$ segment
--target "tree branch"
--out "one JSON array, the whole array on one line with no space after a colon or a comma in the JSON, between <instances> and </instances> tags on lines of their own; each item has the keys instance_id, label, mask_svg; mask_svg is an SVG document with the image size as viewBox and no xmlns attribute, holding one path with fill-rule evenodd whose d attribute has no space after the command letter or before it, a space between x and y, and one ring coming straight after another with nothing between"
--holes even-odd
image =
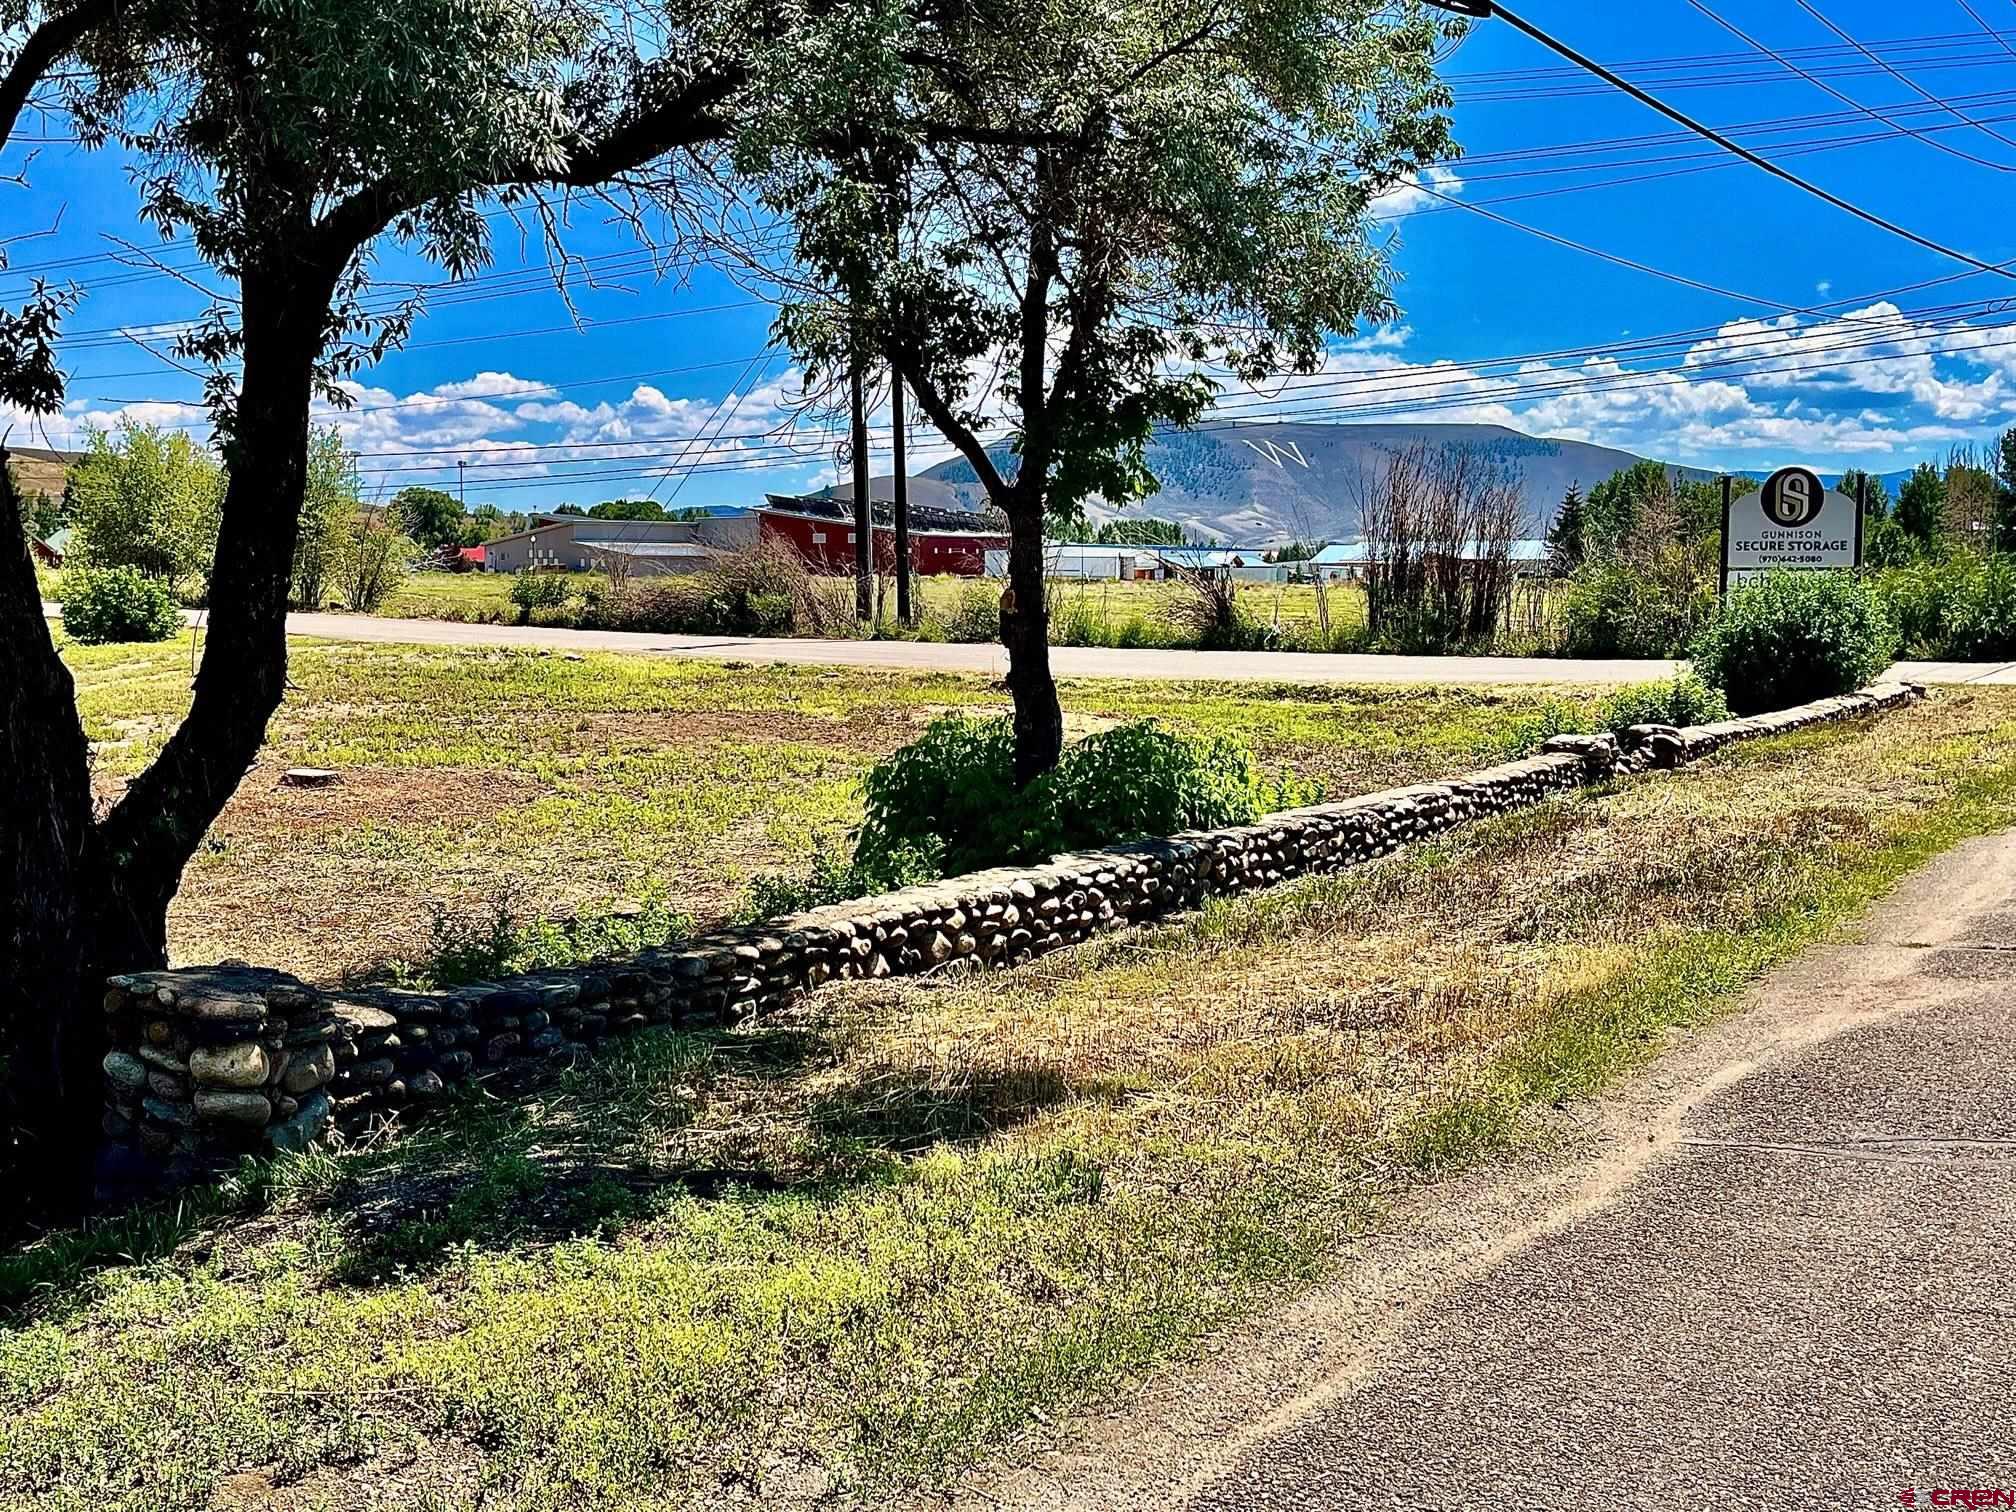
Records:
<instances>
[{"instance_id":1,"label":"tree branch","mask_svg":"<svg viewBox=\"0 0 2016 1512\"><path fill-rule=\"evenodd\" d=\"M47 19L31 33L0 82L0 144L7 142L13 132L36 84L54 63L74 48L91 30L114 19L118 13L118 0L83 0L71 9Z\"/></svg>"},{"instance_id":2,"label":"tree branch","mask_svg":"<svg viewBox=\"0 0 2016 1512\"><path fill-rule=\"evenodd\" d=\"M919 405L941 433L973 467L979 480L991 499L999 499L1009 488L984 445L971 428L959 419L936 386L930 382L911 351L892 346L888 354L890 362L902 380L907 382Z\"/></svg>"}]
</instances>

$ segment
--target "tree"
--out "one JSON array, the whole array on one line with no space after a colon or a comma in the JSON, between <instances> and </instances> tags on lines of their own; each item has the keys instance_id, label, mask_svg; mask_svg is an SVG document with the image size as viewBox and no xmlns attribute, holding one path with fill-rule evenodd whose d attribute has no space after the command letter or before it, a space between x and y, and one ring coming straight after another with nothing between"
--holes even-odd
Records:
<instances>
[{"instance_id":1,"label":"tree","mask_svg":"<svg viewBox=\"0 0 2016 1512\"><path fill-rule=\"evenodd\" d=\"M1636 531L1642 512L1655 501L1660 505L1660 518L1687 540L1699 539L1702 533L1720 528L1720 483L1690 484L1683 482L1674 470L1657 461L1641 459L1592 487L1583 503L1581 533L1584 556L1610 552Z\"/></svg>"},{"instance_id":2,"label":"tree","mask_svg":"<svg viewBox=\"0 0 2016 1512\"><path fill-rule=\"evenodd\" d=\"M1851 498L1864 499L1861 489L1867 490L1864 508L1865 529L1889 517L1890 502L1886 485L1881 478L1862 469L1850 468L1842 474L1837 486L1838 491Z\"/></svg>"},{"instance_id":3,"label":"tree","mask_svg":"<svg viewBox=\"0 0 2016 1512\"><path fill-rule=\"evenodd\" d=\"M1997 440L1994 456L1996 495L1992 548L1999 552L2016 551L2016 426L2002 431Z\"/></svg>"},{"instance_id":4,"label":"tree","mask_svg":"<svg viewBox=\"0 0 2016 1512\"><path fill-rule=\"evenodd\" d=\"M430 549L460 540L464 529L463 511L455 496L439 489L416 485L401 489L392 497L391 510L399 530L421 546Z\"/></svg>"},{"instance_id":5,"label":"tree","mask_svg":"<svg viewBox=\"0 0 2016 1512\"><path fill-rule=\"evenodd\" d=\"M334 583L347 609L369 614L379 609L403 581L416 550L415 543L400 531L398 518L388 509L353 509L344 521L333 568Z\"/></svg>"},{"instance_id":6,"label":"tree","mask_svg":"<svg viewBox=\"0 0 2016 1512\"><path fill-rule=\"evenodd\" d=\"M183 431L169 431L128 421L113 432L89 431L85 456L70 468L65 493L74 536L71 554L79 565L98 567L130 566L173 583L206 575L214 550L224 478L219 462Z\"/></svg>"},{"instance_id":7,"label":"tree","mask_svg":"<svg viewBox=\"0 0 2016 1512\"><path fill-rule=\"evenodd\" d=\"M640 500L621 499L599 503L588 510L588 515L594 518L627 521L645 520L661 521L667 518L665 509L655 501L646 499Z\"/></svg>"},{"instance_id":8,"label":"tree","mask_svg":"<svg viewBox=\"0 0 2016 1512\"><path fill-rule=\"evenodd\" d=\"M1944 528L1946 503L1945 481L1937 466L1928 462L1919 464L1901 487L1894 512L1894 518L1900 530L1920 548L1930 547L1938 540Z\"/></svg>"},{"instance_id":9,"label":"tree","mask_svg":"<svg viewBox=\"0 0 2016 1512\"><path fill-rule=\"evenodd\" d=\"M521 201L539 186L590 186L718 137L747 65L723 40L739 12L705 6L633 46L625 20L516 0L167 0L125 7L98 0L24 14L18 0L0 13L9 49L0 81L0 143L11 134L32 91L64 65L65 103L85 140L116 139L135 161L144 217L165 233L183 233L232 286L182 346L184 358L209 365L212 419L226 462L202 659L187 714L152 762L102 816L93 810L88 751L69 674L54 649L25 552L5 554L0 580L0 761L12 788L0 824L0 1056L14 1101L5 1116L39 1152L22 1166L51 1201L75 1201L84 1188L98 1101L99 1002L106 974L164 964L167 908L190 856L254 759L286 684L285 617L308 473L310 400L344 373L400 341L413 309L366 304L371 248L388 230L460 277L486 260L485 200ZM0 318L0 400L39 415L62 405L55 339L70 300L41 290L27 307ZM0 452L0 539L21 531L21 508Z\"/></svg>"},{"instance_id":10,"label":"tree","mask_svg":"<svg viewBox=\"0 0 2016 1512\"><path fill-rule=\"evenodd\" d=\"M1945 491L1942 530L1948 539L1973 550L1986 550L1992 547L1991 531L1996 520L1998 488L1995 475L1973 446L1954 446L1949 453L1943 479Z\"/></svg>"},{"instance_id":11,"label":"tree","mask_svg":"<svg viewBox=\"0 0 2016 1512\"><path fill-rule=\"evenodd\" d=\"M1585 532L1585 501L1578 484L1571 484L1564 495L1554 520L1547 531L1546 540L1554 573L1564 574L1581 565L1586 555Z\"/></svg>"},{"instance_id":12,"label":"tree","mask_svg":"<svg viewBox=\"0 0 2016 1512\"><path fill-rule=\"evenodd\" d=\"M558 516L585 517L589 512L578 504L568 502L560 505L552 513Z\"/></svg>"},{"instance_id":13,"label":"tree","mask_svg":"<svg viewBox=\"0 0 2016 1512\"><path fill-rule=\"evenodd\" d=\"M1189 425L1210 402L1216 373L1251 379L1318 366L1329 335L1395 314L1384 245L1372 240L1371 201L1450 151L1446 92L1434 77L1435 46L1448 34L1419 10L1363 0L1145 0L1123 6L947 7L929 28L899 29L843 8L805 22L762 81L765 109L738 141L738 162L756 176L764 203L792 219L801 281L775 326L815 380L835 385L851 370L888 362L925 416L966 460L1009 527L1008 581L1000 616L1014 706L1015 780L1026 783L1057 761L1064 731L1049 660L1043 566L1045 521L1069 519L1092 497L1123 506L1155 490L1144 449L1156 424ZM1002 466L987 441L998 416L1012 438L1012 460Z\"/></svg>"},{"instance_id":14,"label":"tree","mask_svg":"<svg viewBox=\"0 0 2016 1512\"><path fill-rule=\"evenodd\" d=\"M339 571L353 533L354 522L363 507L355 456L348 450L336 426L318 428L311 437L306 462L304 488L291 574L293 603L310 612L324 607L333 576Z\"/></svg>"}]
</instances>

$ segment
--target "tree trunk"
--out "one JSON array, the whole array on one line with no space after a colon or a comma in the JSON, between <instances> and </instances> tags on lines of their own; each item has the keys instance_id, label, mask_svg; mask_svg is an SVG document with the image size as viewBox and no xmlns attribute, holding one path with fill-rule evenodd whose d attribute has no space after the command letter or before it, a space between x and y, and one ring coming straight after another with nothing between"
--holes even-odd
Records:
<instances>
[{"instance_id":1,"label":"tree trunk","mask_svg":"<svg viewBox=\"0 0 2016 1512\"><path fill-rule=\"evenodd\" d=\"M12 1145L47 1214L61 1217L86 1203L100 1107L101 1007L106 975L166 965L166 914L185 866L254 759L286 685L286 597L305 481L310 394L335 275L279 279L248 274L243 281L244 364L209 602L210 627L189 713L156 759L101 821L93 823L87 743L77 715L71 678L57 656L42 618L11 487L0 486L0 534L8 562L0 572L0 632L20 654L0 660L0 744L15 782L0 823L6 929L0 936L0 1023L12 1096Z\"/></svg>"},{"instance_id":2,"label":"tree trunk","mask_svg":"<svg viewBox=\"0 0 2016 1512\"><path fill-rule=\"evenodd\" d=\"M1002 639L1009 658L1008 685L1013 698L1015 747L1014 776L1019 787L1056 765L1063 746L1063 719L1050 666L1043 554L1043 508L1040 496L1033 498L1018 484L1003 501L1010 525L1008 590L1003 602Z\"/></svg>"}]
</instances>

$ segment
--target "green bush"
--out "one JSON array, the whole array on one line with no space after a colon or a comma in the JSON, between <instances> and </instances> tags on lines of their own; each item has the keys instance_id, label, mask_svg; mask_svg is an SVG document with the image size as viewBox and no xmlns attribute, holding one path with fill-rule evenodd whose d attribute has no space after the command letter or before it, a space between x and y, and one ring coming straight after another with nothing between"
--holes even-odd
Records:
<instances>
[{"instance_id":1,"label":"green bush","mask_svg":"<svg viewBox=\"0 0 2016 1512\"><path fill-rule=\"evenodd\" d=\"M402 985L442 988L507 975L574 966L668 945L691 934L691 920L671 907L663 895L653 893L632 910L597 912L564 919L528 919L520 913L517 892L507 885L475 913L459 913L439 903L427 903L429 943L417 961L393 963L384 974Z\"/></svg>"},{"instance_id":2,"label":"green bush","mask_svg":"<svg viewBox=\"0 0 2016 1512\"><path fill-rule=\"evenodd\" d=\"M570 595L571 586L567 577L558 573L525 570L514 573L509 597L520 612L519 623L530 623L535 610L560 608L565 605Z\"/></svg>"},{"instance_id":3,"label":"green bush","mask_svg":"<svg viewBox=\"0 0 2016 1512\"><path fill-rule=\"evenodd\" d=\"M1617 559L1585 563L1565 580L1560 599L1560 651L1570 657L1617 658L1658 658L1681 655L1690 638L1714 610L1713 587L1686 571L1660 570Z\"/></svg>"},{"instance_id":4,"label":"green bush","mask_svg":"<svg viewBox=\"0 0 2016 1512\"><path fill-rule=\"evenodd\" d=\"M1290 778L1274 781L1262 776L1249 752L1229 740L1185 737L1148 722L1117 727L1069 745L1054 769L1018 791L1013 782L1013 736L1010 721L952 715L934 721L922 738L873 767L865 780L867 814L856 844L856 862L875 876L928 862L947 875L999 864L1035 861L1068 850L1144 836L1248 822L1268 812L1315 800L1320 790Z\"/></svg>"},{"instance_id":5,"label":"green bush","mask_svg":"<svg viewBox=\"0 0 2016 1512\"><path fill-rule=\"evenodd\" d=\"M1598 729L1620 731L1639 724L1661 724L1683 727L1713 723L1730 718L1730 705L1722 692L1692 673L1681 673L1670 679L1648 681L1623 687L1606 696L1597 706L1595 718Z\"/></svg>"},{"instance_id":6,"label":"green bush","mask_svg":"<svg viewBox=\"0 0 2016 1512\"><path fill-rule=\"evenodd\" d=\"M1997 555L1958 578L1946 607L1944 636L1935 654L1962 660L2001 660L2016 658L2016 561Z\"/></svg>"},{"instance_id":7,"label":"green bush","mask_svg":"<svg viewBox=\"0 0 2016 1512\"><path fill-rule=\"evenodd\" d=\"M1883 568L1870 581L1898 635L1901 646L1920 655L1939 656L1947 654L1949 613L1956 589L1969 564L1926 557Z\"/></svg>"},{"instance_id":8,"label":"green bush","mask_svg":"<svg viewBox=\"0 0 2016 1512\"><path fill-rule=\"evenodd\" d=\"M1882 672L1894 656L1897 635L1870 585L1848 572L1779 572L1733 589L1718 616L1697 636L1693 649L1695 669L1705 681L1722 689L1735 712L1750 715L1855 690Z\"/></svg>"},{"instance_id":9,"label":"green bush","mask_svg":"<svg viewBox=\"0 0 2016 1512\"><path fill-rule=\"evenodd\" d=\"M871 865L826 845L816 850L805 873L800 875L778 874L759 876L752 881L739 916L751 922L800 912L814 908L937 880L941 873L929 855L917 850L900 848Z\"/></svg>"},{"instance_id":10,"label":"green bush","mask_svg":"<svg viewBox=\"0 0 2016 1512\"><path fill-rule=\"evenodd\" d=\"M62 593L62 621L65 631L76 640L90 644L118 642L158 642L175 636L184 626L172 588L165 580L147 575L132 565L103 568L76 568L65 574Z\"/></svg>"},{"instance_id":11,"label":"green bush","mask_svg":"<svg viewBox=\"0 0 2016 1512\"><path fill-rule=\"evenodd\" d=\"M1968 551L1952 551L1943 556L1928 556L1884 570L1873 579L1876 593L1898 633L1900 644L1911 654L1963 660L1998 660L2016 657L2016 560L2002 555L1984 559Z\"/></svg>"},{"instance_id":12,"label":"green bush","mask_svg":"<svg viewBox=\"0 0 2016 1512\"><path fill-rule=\"evenodd\" d=\"M955 643L988 643L1000 639L999 595L994 589L978 584L968 584L961 587L957 600L951 611L938 619L937 625L945 641Z\"/></svg>"}]
</instances>

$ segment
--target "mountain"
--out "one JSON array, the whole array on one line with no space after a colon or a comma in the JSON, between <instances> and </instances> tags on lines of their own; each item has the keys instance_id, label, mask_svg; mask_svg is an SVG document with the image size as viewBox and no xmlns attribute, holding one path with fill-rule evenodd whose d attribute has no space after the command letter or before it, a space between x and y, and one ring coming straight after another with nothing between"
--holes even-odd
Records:
<instances>
[{"instance_id":1,"label":"mountain","mask_svg":"<svg viewBox=\"0 0 2016 1512\"><path fill-rule=\"evenodd\" d=\"M13 446L7 449L17 485L25 496L44 492L53 497L60 497L63 493L69 466L79 460L85 453L73 451L55 451L37 448Z\"/></svg>"},{"instance_id":2,"label":"mountain","mask_svg":"<svg viewBox=\"0 0 2016 1512\"><path fill-rule=\"evenodd\" d=\"M1261 546L1293 539L1346 539L1358 534L1357 490L1375 474L1382 457L1414 444L1473 446L1516 471L1524 491L1533 535L1543 532L1569 485L1584 490L1642 459L1629 452L1579 441L1534 438L1500 426L1465 424L1342 425L1308 422L1246 424L1160 433L1148 445L1148 464L1163 486L1154 497L1123 512L1094 506L1087 511L1097 520L1148 515L1176 521L1202 537ZM977 510L985 493L965 458L935 464L912 481L914 499ZM1675 468L1685 478L1714 477L1701 469ZM884 479L871 485L871 497L886 497ZM1003 447L997 458L1012 466L1013 458Z\"/></svg>"}]
</instances>

